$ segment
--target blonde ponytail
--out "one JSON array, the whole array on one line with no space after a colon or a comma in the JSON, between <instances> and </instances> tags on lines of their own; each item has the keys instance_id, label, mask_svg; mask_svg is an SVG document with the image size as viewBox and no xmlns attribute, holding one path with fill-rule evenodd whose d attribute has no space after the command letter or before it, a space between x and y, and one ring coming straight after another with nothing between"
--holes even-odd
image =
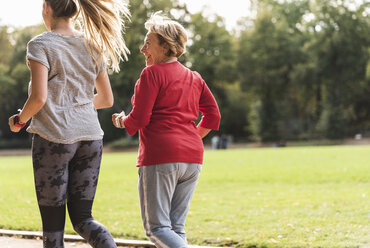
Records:
<instances>
[{"instance_id":1,"label":"blonde ponytail","mask_svg":"<svg viewBox=\"0 0 370 248\"><path fill-rule=\"evenodd\" d=\"M123 38L124 24L123 16L128 19L130 18L130 13L127 4L124 0L78 0L79 6L79 10L83 18L83 28L85 36L90 52L94 59L93 52L94 49L100 54L96 62L102 61L101 59L109 65L114 71L118 72L120 69L119 64L120 60L128 60L127 55L130 53Z\"/></svg>"}]
</instances>

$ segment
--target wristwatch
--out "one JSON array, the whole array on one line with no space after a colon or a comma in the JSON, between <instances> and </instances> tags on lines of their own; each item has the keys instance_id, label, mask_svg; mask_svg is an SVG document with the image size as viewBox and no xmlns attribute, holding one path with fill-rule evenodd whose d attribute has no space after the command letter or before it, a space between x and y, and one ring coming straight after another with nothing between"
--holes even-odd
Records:
<instances>
[{"instance_id":1,"label":"wristwatch","mask_svg":"<svg viewBox=\"0 0 370 248\"><path fill-rule=\"evenodd\" d=\"M20 123L19 114L16 114L16 115L13 120L14 122L14 126L22 128L25 127L26 123Z\"/></svg>"}]
</instances>

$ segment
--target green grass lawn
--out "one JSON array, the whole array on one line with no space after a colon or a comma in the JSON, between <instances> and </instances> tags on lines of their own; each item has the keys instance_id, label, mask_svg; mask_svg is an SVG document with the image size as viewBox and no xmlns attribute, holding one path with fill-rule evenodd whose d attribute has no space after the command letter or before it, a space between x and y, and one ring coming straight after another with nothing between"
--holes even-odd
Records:
<instances>
[{"instance_id":1,"label":"green grass lawn","mask_svg":"<svg viewBox=\"0 0 370 248\"><path fill-rule=\"evenodd\" d=\"M191 206L186 225L189 243L207 245L227 245L235 247L370 247L370 146L333 146L327 147L267 148L230 150L206 151L204 166ZM134 239L146 239L142 227L137 192L137 168L135 167L136 153L104 153L99 185L93 210L94 217L106 225L115 237ZM31 157L0 157L0 228L22 230L41 230L41 224L34 190ZM68 219L66 233L74 233Z\"/></svg>"}]
</instances>

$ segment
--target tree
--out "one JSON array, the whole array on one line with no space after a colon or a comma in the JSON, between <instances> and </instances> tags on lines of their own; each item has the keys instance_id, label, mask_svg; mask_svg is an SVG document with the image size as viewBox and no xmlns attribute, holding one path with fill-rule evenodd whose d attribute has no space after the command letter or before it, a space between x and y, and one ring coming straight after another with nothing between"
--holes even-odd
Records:
<instances>
[{"instance_id":1,"label":"tree","mask_svg":"<svg viewBox=\"0 0 370 248\"><path fill-rule=\"evenodd\" d=\"M369 57L369 19L366 10L370 3L363 3L356 7L349 1L337 1L333 0L319 1L304 0L300 1L281 1L263 0L254 2L254 10L257 14L254 19L249 19L240 35L240 43L238 69L243 88L246 92L254 92L255 103L251 112L258 115L253 115L251 127L260 126L256 134L264 141L272 141L284 138L320 138L322 134L328 138L340 138L351 135L361 129L359 123L366 126L366 115L369 111L367 105L363 105L366 98L363 93L369 90L365 75Z\"/></svg>"},{"instance_id":2,"label":"tree","mask_svg":"<svg viewBox=\"0 0 370 248\"><path fill-rule=\"evenodd\" d=\"M220 130L221 133L233 135L236 140L241 139L245 139L249 136L247 116L248 114L248 106L246 102L245 94L240 92L240 85L237 80L236 61L236 43L231 33L226 29L224 21L220 16L215 15L207 17L201 12L192 15L191 22L189 26L190 36L190 43L186 57L188 61L186 65L195 71L199 72L215 96L219 106L222 117L221 119Z\"/></svg>"},{"instance_id":3,"label":"tree","mask_svg":"<svg viewBox=\"0 0 370 248\"><path fill-rule=\"evenodd\" d=\"M4 64L4 65L8 63L13 51L12 50L13 48L10 40L10 36L8 32L8 28L7 26L4 26L0 27L0 64Z\"/></svg>"},{"instance_id":4,"label":"tree","mask_svg":"<svg viewBox=\"0 0 370 248\"><path fill-rule=\"evenodd\" d=\"M357 116L354 112L354 104L357 99L353 97L358 95L358 90L363 88L367 65L369 60L370 30L369 20L365 16L365 6L370 4L362 4L359 8L352 10L342 1L316 1L312 8L315 17L311 24L311 30L314 30L315 38L311 46L316 56L316 60L317 72L323 86L323 110L320 117L319 127L325 134L326 138L342 138L348 136L351 132L350 124L354 121L353 116Z\"/></svg>"},{"instance_id":5,"label":"tree","mask_svg":"<svg viewBox=\"0 0 370 248\"><path fill-rule=\"evenodd\" d=\"M0 74L0 94L1 98L0 103L0 131L1 129L0 136L3 138L14 138L15 136L10 132L7 121L9 117L17 112L17 109L21 108L27 98L27 92L30 79L30 74L26 64L26 49L28 41L34 36L44 30L43 26L39 25L15 30L12 33L8 34L8 40L14 40L15 44L10 48L11 54L7 59L5 64L1 65ZM20 137L24 139L28 137L27 132L22 131L17 137ZM9 42L8 45L12 43Z\"/></svg>"},{"instance_id":6,"label":"tree","mask_svg":"<svg viewBox=\"0 0 370 248\"><path fill-rule=\"evenodd\" d=\"M302 54L300 50L300 31L295 28L295 24L299 21L301 16L295 13L301 13L305 6L296 2L286 3L278 8L274 1L262 1L257 4L257 16L252 26L246 26L244 31L241 32L238 62L238 69L241 82L244 90L253 92L255 99L259 104L255 105L256 109L257 117L254 121L258 121L258 125L252 124L259 127L256 136L265 142L270 141L276 142L282 139L288 139L291 135L291 126L288 122L296 118L288 118L296 112L292 107L292 101L297 100L290 96L291 85L290 78L290 74L295 64L302 60ZM289 14L294 12L294 17Z\"/></svg>"},{"instance_id":7,"label":"tree","mask_svg":"<svg viewBox=\"0 0 370 248\"><path fill-rule=\"evenodd\" d=\"M289 139L340 138L360 132L370 132L370 102L368 96L370 92L370 22L368 11L370 4L364 0L354 2L350 0L325 0L321 1L309 0L252 0L252 15L240 20L241 31L232 33L228 31L222 18L216 15L206 17L202 12L190 15L185 6L180 4L177 0L134 0L131 1L132 21L127 23L125 39L131 52L128 61L120 64L121 73L109 75L114 93L115 103L113 108L99 111L99 117L105 134L104 141L111 141L125 136L125 132L113 127L110 114L123 110L129 112L135 83L145 65L145 60L140 51L146 32L144 23L152 13L161 10L170 17L180 21L189 32L188 52L180 58L180 62L200 73L216 97L222 115L220 133L231 134L238 139L243 140L253 138L267 142L276 142ZM12 30L7 27L0 27L0 139L15 137L8 131L7 118L17 110L26 99L29 74L25 58L27 42L34 36L44 31L43 25ZM28 134L24 132L20 135L26 138Z\"/></svg>"}]
</instances>

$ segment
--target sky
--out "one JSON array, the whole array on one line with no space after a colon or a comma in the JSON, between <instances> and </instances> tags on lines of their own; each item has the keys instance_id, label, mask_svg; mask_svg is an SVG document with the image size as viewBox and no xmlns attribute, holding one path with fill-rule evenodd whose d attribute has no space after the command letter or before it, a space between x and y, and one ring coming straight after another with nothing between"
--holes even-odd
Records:
<instances>
[{"instance_id":1,"label":"sky","mask_svg":"<svg viewBox=\"0 0 370 248\"><path fill-rule=\"evenodd\" d=\"M1 0L0 17L0 25L7 25L17 27L22 27L42 23L41 13L43 0ZM228 29L233 29L236 25L237 21L239 18L247 15L249 7L249 0L179 0L187 4L188 8L191 13L199 12L206 5L205 14L208 15L215 13L225 18L225 22Z\"/></svg>"}]
</instances>

